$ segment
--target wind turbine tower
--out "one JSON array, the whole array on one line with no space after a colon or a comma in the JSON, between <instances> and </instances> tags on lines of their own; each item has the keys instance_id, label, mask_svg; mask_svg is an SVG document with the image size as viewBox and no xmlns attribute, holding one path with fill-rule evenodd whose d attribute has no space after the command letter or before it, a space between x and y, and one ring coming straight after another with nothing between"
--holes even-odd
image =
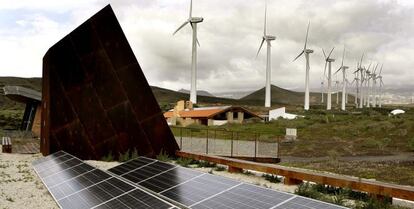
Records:
<instances>
[{"instance_id":1,"label":"wind turbine tower","mask_svg":"<svg viewBox=\"0 0 414 209\"><path fill-rule=\"evenodd\" d=\"M192 0L190 2L190 9L189 16L188 20L183 23L173 34L174 35L175 34L186 25L189 24L192 28L193 32L192 41L192 52L191 73L191 82L190 97L190 101L194 104L198 103L197 102L197 86L196 88L197 82L196 83L197 77L197 43L199 46L199 43L197 37L197 24L203 22L204 19L201 17L192 17Z\"/></svg>"},{"instance_id":2,"label":"wind turbine tower","mask_svg":"<svg viewBox=\"0 0 414 209\"><path fill-rule=\"evenodd\" d=\"M328 81L327 98L327 110L331 110L331 105L332 87L332 80L331 65L335 60L330 57L335 47L333 47L328 56L326 56L325 51L322 49L325 59L325 66L324 70L326 73L326 68L328 64Z\"/></svg>"},{"instance_id":3,"label":"wind turbine tower","mask_svg":"<svg viewBox=\"0 0 414 209\"><path fill-rule=\"evenodd\" d=\"M344 66L345 49L345 45L344 47L342 59L341 65L337 71L336 70L335 74L342 70L343 77L342 88L342 97L341 110L345 111L346 101L346 81L347 83L346 76L346 71L349 67L348 66ZM338 96L338 93L337 94Z\"/></svg>"},{"instance_id":4,"label":"wind turbine tower","mask_svg":"<svg viewBox=\"0 0 414 209\"><path fill-rule=\"evenodd\" d=\"M309 69L310 71L309 54L310 54L314 52L312 49L308 49L307 47L308 33L309 33L310 21L309 21L307 29L304 47L303 49L300 53L293 61L297 60L298 58L304 54L305 54L306 62L306 67L305 86L305 95L304 106L304 110L309 110ZM322 97L323 99L323 96Z\"/></svg>"},{"instance_id":5,"label":"wind turbine tower","mask_svg":"<svg viewBox=\"0 0 414 209\"><path fill-rule=\"evenodd\" d=\"M265 2L265 9L264 28L264 32L260 46L256 56L257 57L264 43L265 40L267 44L267 50L266 75L265 96L265 107L271 107L271 41L275 40L277 38L276 37L271 35L267 35L267 2Z\"/></svg>"}]
</instances>

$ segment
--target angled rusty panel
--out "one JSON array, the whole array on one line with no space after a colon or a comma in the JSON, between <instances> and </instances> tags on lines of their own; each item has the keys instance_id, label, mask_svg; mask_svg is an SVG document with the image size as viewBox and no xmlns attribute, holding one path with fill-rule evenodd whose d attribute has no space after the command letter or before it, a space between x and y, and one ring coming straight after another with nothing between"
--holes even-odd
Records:
<instances>
[{"instance_id":1,"label":"angled rusty panel","mask_svg":"<svg viewBox=\"0 0 414 209\"><path fill-rule=\"evenodd\" d=\"M128 150L136 149L138 154L153 157L163 150L173 156L178 146L164 118L160 108L116 18L110 6L108 5L49 49L43 59L43 75L41 151L44 155L60 150L66 151L83 159L100 159L110 153L115 156Z\"/></svg>"}]
</instances>

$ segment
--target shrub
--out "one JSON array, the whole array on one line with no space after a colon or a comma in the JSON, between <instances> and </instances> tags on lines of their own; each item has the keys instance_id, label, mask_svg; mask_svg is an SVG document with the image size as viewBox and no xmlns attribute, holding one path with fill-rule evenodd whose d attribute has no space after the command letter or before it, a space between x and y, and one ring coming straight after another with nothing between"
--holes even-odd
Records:
<instances>
[{"instance_id":1,"label":"shrub","mask_svg":"<svg viewBox=\"0 0 414 209\"><path fill-rule=\"evenodd\" d=\"M160 161L167 162L171 160L168 154L168 153L163 150L159 151L161 152L156 156L156 159Z\"/></svg>"},{"instance_id":2,"label":"shrub","mask_svg":"<svg viewBox=\"0 0 414 209\"><path fill-rule=\"evenodd\" d=\"M188 158L181 158L181 157L177 159L176 162L178 164L184 167L188 167L193 161L192 159Z\"/></svg>"},{"instance_id":3,"label":"shrub","mask_svg":"<svg viewBox=\"0 0 414 209\"><path fill-rule=\"evenodd\" d=\"M102 157L102 159L100 160L108 162L113 161L113 159L114 159L111 151L110 151L107 156Z\"/></svg>"},{"instance_id":4,"label":"shrub","mask_svg":"<svg viewBox=\"0 0 414 209\"><path fill-rule=\"evenodd\" d=\"M281 177L279 177L275 175L271 174L266 174L266 173L261 176L264 177L265 179L266 180L273 183L280 183L282 181Z\"/></svg>"}]
</instances>

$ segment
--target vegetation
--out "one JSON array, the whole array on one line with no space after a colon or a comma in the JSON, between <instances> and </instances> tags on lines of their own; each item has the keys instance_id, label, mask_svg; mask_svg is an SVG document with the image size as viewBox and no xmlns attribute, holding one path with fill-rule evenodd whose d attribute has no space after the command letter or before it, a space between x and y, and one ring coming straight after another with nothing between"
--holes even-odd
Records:
<instances>
[{"instance_id":1,"label":"vegetation","mask_svg":"<svg viewBox=\"0 0 414 209\"><path fill-rule=\"evenodd\" d=\"M319 184L301 183L295 191L295 194L335 204L353 208L358 209L379 209L377 208L386 209L401 209L404 207L395 206L391 204L391 199L386 197L383 201L376 198L371 197L365 193L353 191L351 189L341 188L329 186Z\"/></svg>"},{"instance_id":2,"label":"vegetation","mask_svg":"<svg viewBox=\"0 0 414 209\"><path fill-rule=\"evenodd\" d=\"M171 161L171 159L167 152L163 150L159 151L161 152L156 156L156 159L160 161L167 162Z\"/></svg>"}]
</instances>

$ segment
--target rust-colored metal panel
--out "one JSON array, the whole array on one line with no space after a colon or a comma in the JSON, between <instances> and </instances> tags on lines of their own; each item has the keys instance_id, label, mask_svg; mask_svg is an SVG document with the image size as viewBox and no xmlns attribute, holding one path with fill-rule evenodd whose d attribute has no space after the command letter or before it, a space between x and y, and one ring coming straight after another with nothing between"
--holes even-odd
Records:
<instances>
[{"instance_id":1,"label":"rust-colored metal panel","mask_svg":"<svg viewBox=\"0 0 414 209\"><path fill-rule=\"evenodd\" d=\"M83 159L100 159L110 153L115 157L129 150L137 149L139 155L154 157L162 150L173 156L178 146L164 118L161 110L116 18L112 8L108 5L49 49L43 59L43 74L41 152L45 155L62 149Z\"/></svg>"}]
</instances>

